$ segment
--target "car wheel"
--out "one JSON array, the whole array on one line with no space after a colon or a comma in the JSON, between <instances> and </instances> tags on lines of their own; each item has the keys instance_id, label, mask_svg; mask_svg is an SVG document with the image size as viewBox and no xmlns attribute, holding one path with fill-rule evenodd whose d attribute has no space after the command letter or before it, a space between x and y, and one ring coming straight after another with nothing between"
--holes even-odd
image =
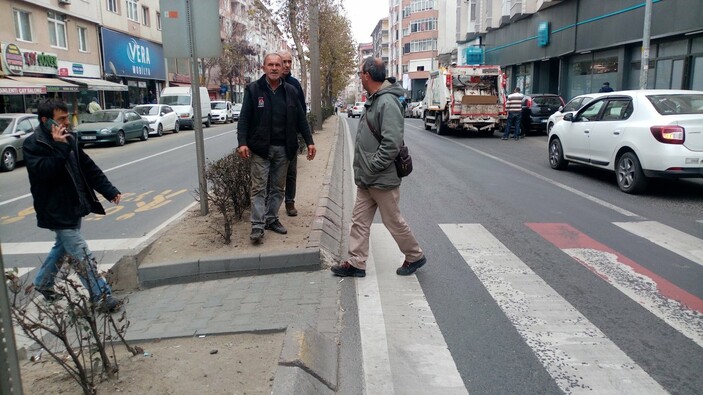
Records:
<instances>
[{"instance_id":1,"label":"car wheel","mask_svg":"<svg viewBox=\"0 0 703 395\"><path fill-rule=\"evenodd\" d=\"M627 152L618 158L616 165L616 175L618 186L624 193L635 194L642 192L646 189L648 181L642 170L641 165L636 155L632 152Z\"/></svg>"},{"instance_id":2,"label":"car wheel","mask_svg":"<svg viewBox=\"0 0 703 395\"><path fill-rule=\"evenodd\" d=\"M163 128L162 124L159 123L157 129L157 137L159 137L163 136Z\"/></svg>"},{"instance_id":3,"label":"car wheel","mask_svg":"<svg viewBox=\"0 0 703 395\"><path fill-rule=\"evenodd\" d=\"M116 145L119 146L124 146L126 141L124 131L120 130L117 134Z\"/></svg>"},{"instance_id":4,"label":"car wheel","mask_svg":"<svg viewBox=\"0 0 703 395\"><path fill-rule=\"evenodd\" d=\"M11 171L15 168L16 164L16 155L13 150L8 148L3 151L2 156L2 161L0 164L0 170L7 172L7 171Z\"/></svg>"},{"instance_id":5,"label":"car wheel","mask_svg":"<svg viewBox=\"0 0 703 395\"><path fill-rule=\"evenodd\" d=\"M173 133L178 133L180 130L180 124L177 120L174 125Z\"/></svg>"},{"instance_id":6,"label":"car wheel","mask_svg":"<svg viewBox=\"0 0 703 395\"><path fill-rule=\"evenodd\" d=\"M205 125L208 129L210 127L212 122L210 116L208 116Z\"/></svg>"},{"instance_id":7,"label":"car wheel","mask_svg":"<svg viewBox=\"0 0 703 395\"><path fill-rule=\"evenodd\" d=\"M429 131L430 129L431 131L432 125L430 124L428 124L426 116L427 116L427 113L425 113L423 119L424 125L424 129Z\"/></svg>"},{"instance_id":8,"label":"car wheel","mask_svg":"<svg viewBox=\"0 0 703 395\"><path fill-rule=\"evenodd\" d=\"M449 129L447 125L443 123L443 114L439 112L436 116L436 120L435 124L436 130L436 134L441 135L439 136L445 135L448 133Z\"/></svg>"},{"instance_id":9,"label":"car wheel","mask_svg":"<svg viewBox=\"0 0 703 395\"><path fill-rule=\"evenodd\" d=\"M568 161L564 159L562 145L559 138L555 138L550 141L549 146L549 163L551 168L558 170L564 170L568 165Z\"/></svg>"},{"instance_id":10,"label":"car wheel","mask_svg":"<svg viewBox=\"0 0 703 395\"><path fill-rule=\"evenodd\" d=\"M147 140L149 136L148 127L144 127L141 135L140 138L141 141L145 141Z\"/></svg>"}]
</instances>

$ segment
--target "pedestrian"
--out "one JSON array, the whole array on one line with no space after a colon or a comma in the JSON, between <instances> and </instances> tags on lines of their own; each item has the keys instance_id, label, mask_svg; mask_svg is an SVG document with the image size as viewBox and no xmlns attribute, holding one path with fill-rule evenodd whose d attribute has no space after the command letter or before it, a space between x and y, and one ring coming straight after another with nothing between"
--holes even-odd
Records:
<instances>
[{"instance_id":1,"label":"pedestrian","mask_svg":"<svg viewBox=\"0 0 703 395\"><path fill-rule=\"evenodd\" d=\"M281 223L277 215L282 202L288 164L297 154L299 132L307 145L307 160L315 159L316 150L306 117L298 98L298 92L294 86L282 80L282 57L274 53L265 56L262 67L264 74L260 79L246 86L237 130L238 144L237 152L241 158L251 158L251 229L250 240L256 244L262 241L265 229L281 234L286 234L287 230Z\"/></svg>"},{"instance_id":2,"label":"pedestrian","mask_svg":"<svg viewBox=\"0 0 703 395\"><path fill-rule=\"evenodd\" d=\"M604 93L613 92L614 90L614 89L610 87L610 83L608 82L604 82L598 92L600 93Z\"/></svg>"},{"instance_id":3,"label":"pedestrian","mask_svg":"<svg viewBox=\"0 0 703 395\"><path fill-rule=\"evenodd\" d=\"M519 140L522 114L522 105L524 97L519 87L515 87L514 92L507 97L506 108L508 112L508 117L501 140L508 140L511 129L514 127L514 131L515 141Z\"/></svg>"},{"instance_id":4,"label":"pedestrian","mask_svg":"<svg viewBox=\"0 0 703 395\"><path fill-rule=\"evenodd\" d=\"M290 160L286 176L285 193L285 206L287 215L292 217L297 216L298 212L295 206L296 187L297 179L297 152L296 155ZM306 107L305 94L299 81L291 75L292 57L289 51L283 51L278 53L281 55L283 66L283 80L292 85L297 89L297 97L302 107L304 114L307 110Z\"/></svg>"},{"instance_id":5,"label":"pedestrian","mask_svg":"<svg viewBox=\"0 0 703 395\"><path fill-rule=\"evenodd\" d=\"M92 114L98 111L101 111L102 109L98 102L98 99L95 97L94 96L88 106L88 112Z\"/></svg>"},{"instance_id":6,"label":"pedestrian","mask_svg":"<svg viewBox=\"0 0 703 395\"><path fill-rule=\"evenodd\" d=\"M363 61L359 76L369 96L365 104L366 109L357 129L353 164L357 195L352 214L352 224L349 241L348 259L331 267L331 271L338 276L364 277L369 250L370 230L376 211L380 211L383 224L391 234L405 258L403 265L396 270L397 275L410 275L425 264L427 260L410 228L400 213L399 206L401 178L397 174L394 161L403 143L404 133L404 119L399 98L404 92L403 88L397 84L386 81L386 66L381 58L368 57ZM371 128L382 137L380 143Z\"/></svg>"},{"instance_id":7,"label":"pedestrian","mask_svg":"<svg viewBox=\"0 0 703 395\"><path fill-rule=\"evenodd\" d=\"M55 243L39 270L34 281L34 287L48 302L61 298L54 288L56 277L65 254L77 265L76 269L83 284L89 291L91 302L104 312L111 312L119 308L121 302L111 296L111 288L97 270L97 263L80 231L82 217L94 213L104 215L105 210L98 200L95 191L114 204L119 204L121 197L119 190L113 186L101 170L80 147L74 134L69 131L68 109L66 104L56 99L47 99L38 105L39 128L22 144L38 227L51 230L56 234Z\"/></svg>"}]
</instances>

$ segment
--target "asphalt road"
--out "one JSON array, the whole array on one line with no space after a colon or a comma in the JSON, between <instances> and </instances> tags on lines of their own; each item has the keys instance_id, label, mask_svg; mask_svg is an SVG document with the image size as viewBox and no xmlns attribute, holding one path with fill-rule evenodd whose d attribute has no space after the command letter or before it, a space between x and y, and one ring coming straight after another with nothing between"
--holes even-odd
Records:
<instances>
[{"instance_id":1,"label":"asphalt road","mask_svg":"<svg viewBox=\"0 0 703 395\"><path fill-rule=\"evenodd\" d=\"M372 229L372 249L376 271L357 281L361 342L364 353L378 353L372 328L384 327L392 382L397 394L409 388L422 389L427 393L453 393L457 390L433 383L427 372L434 364L456 369L466 390L471 394L622 393L699 393L703 385L703 241L703 180L656 181L646 195L632 196L619 191L612 173L572 165L565 171L555 171L548 166L546 136L530 136L520 141L473 137L457 134L444 137L425 131L420 120L405 119L405 140L413 157L414 171L401 186L401 210L428 257L428 264L417 273L417 280L451 355L451 362L434 353L438 345L424 342L435 335L427 325L428 314L404 310L419 303L410 281L399 291L395 273L384 274L385 266L396 267L403 261L385 251L388 244L395 246L380 224ZM374 315L373 306L365 311L368 298L379 297L384 321L365 328L362 317ZM367 388L374 388L373 368L367 360ZM346 120L353 136L359 120ZM378 294L369 291L368 281L377 281Z\"/></svg>"},{"instance_id":2,"label":"asphalt road","mask_svg":"<svg viewBox=\"0 0 703 395\"><path fill-rule=\"evenodd\" d=\"M160 137L151 136L146 142L131 139L124 147L104 146L85 146L86 151L123 195L121 204L116 206L108 202L102 202L109 215L103 216L87 216L82 223L83 235L89 240L103 240L97 243L90 243L101 264L113 264L128 250L137 246L150 232L193 203L198 184L194 130L183 130L177 134L167 133ZM13 172L0 174L0 240L2 241L6 267L19 267L25 270L38 266L53 242L53 232L37 228L35 215L33 211L25 165L21 164ZM217 160L236 148L236 123L230 124L216 124L204 130L206 160Z\"/></svg>"}]
</instances>

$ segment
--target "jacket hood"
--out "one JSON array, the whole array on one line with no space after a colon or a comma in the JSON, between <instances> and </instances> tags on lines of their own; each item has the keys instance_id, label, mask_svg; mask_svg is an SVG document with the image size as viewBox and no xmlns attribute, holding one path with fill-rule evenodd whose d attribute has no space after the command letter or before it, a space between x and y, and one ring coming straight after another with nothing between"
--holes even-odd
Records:
<instances>
[{"instance_id":1,"label":"jacket hood","mask_svg":"<svg viewBox=\"0 0 703 395\"><path fill-rule=\"evenodd\" d=\"M397 83L392 83L387 80L385 80L381 86L378 91L375 92L365 104L368 107L373 100L379 96L386 94L392 94L398 98L405 95L405 90Z\"/></svg>"}]
</instances>

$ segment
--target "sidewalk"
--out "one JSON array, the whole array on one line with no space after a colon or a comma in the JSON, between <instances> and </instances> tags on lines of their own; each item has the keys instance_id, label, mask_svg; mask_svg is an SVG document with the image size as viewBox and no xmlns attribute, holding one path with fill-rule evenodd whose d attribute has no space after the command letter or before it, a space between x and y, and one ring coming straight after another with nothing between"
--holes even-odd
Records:
<instances>
[{"instance_id":1,"label":"sidewalk","mask_svg":"<svg viewBox=\"0 0 703 395\"><path fill-rule=\"evenodd\" d=\"M286 227L304 227L307 235L303 245L290 245L291 249L282 251L273 234L252 253L248 245L243 254L225 257L203 257L175 262L153 262L141 265L149 249L163 234L143 250L123 259L114 267L116 296L126 300L125 308L130 325L125 336L128 341L148 343L158 339L189 338L219 334L286 332L273 360L278 360L271 389L274 394L308 393L331 394L337 390L338 343L340 335L343 309L339 306L343 283L329 273L328 266L339 256L342 238L343 137L340 118L332 115L313 137L326 133L334 135L328 147L317 146L319 166L325 166L323 185L310 186L319 192L312 223L285 221ZM258 356L256 344L251 344L251 358ZM209 356L202 363L216 363L217 359ZM250 379L269 381L269 376ZM247 353L238 356L245 364ZM286 218L284 207L281 208L282 221Z\"/></svg>"}]
</instances>

